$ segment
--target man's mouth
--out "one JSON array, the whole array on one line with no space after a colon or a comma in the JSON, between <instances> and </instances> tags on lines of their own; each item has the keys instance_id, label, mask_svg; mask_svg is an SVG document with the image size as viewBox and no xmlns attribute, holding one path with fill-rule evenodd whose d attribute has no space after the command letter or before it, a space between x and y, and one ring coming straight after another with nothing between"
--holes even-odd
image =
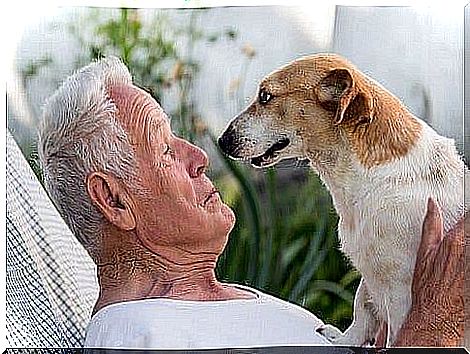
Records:
<instances>
[{"instance_id":1,"label":"man's mouth","mask_svg":"<svg viewBox=\"0 0 470 354\"><path fill-rule=\"evenodd\" d=\"M201 204L203 206L205 206L211 199L214 195L219 194L220 196L220 192L216 189L213 189L204 200Z\"/></svg>"},{"instance_id":2,"label":"man's mouth","mask_svg":"<svg viewBox=\"0 0 470 354\"><path fill-rule=\"evenodd\" d=\"M253 157L250 161L253 166L258 167L264 167L275 163L279 155L279 152L286 148L290 144L290 140L287 138L283 138L274 144L265 152L261 155Z\"/></svg>"}]
</instances>

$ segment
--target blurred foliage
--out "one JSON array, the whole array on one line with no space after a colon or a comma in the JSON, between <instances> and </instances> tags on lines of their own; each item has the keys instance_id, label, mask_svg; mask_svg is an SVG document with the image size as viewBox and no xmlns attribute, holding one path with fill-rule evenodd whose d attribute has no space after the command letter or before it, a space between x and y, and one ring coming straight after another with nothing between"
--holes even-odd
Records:
<instances>
[{"instance_id":1,"label":"blurred foliage","mask_svg":"<svg viewBox=\"0 0 470 354\"><path fill-rule=\"evenodd\" d=\"M195 143L208 145L220 156L210 156L222 160L226 168L220 171L210 170L211 177L221 191L225 201L235 210L237 221L226 248L219 261L217 269L218 278L227 282L237 282L253 286L266 292L305 307L325 321L345 330L351 321L353 295L358 285L360 277L339 252L336 226L338 221L329 195L317 176L307 168L301 169L292 166L281 178L276 167L260 172L225 157L218 149L215 138L205 124L202 116L195 110L193 83L198 74L201 63L194 59L193 49L200 42L214 43L223 38L237 45L238 33L234 28L223 28L219 32L206 34L199 26L200 14L208 9L181 10L177 21L162 9L150 21L142 19L140 11L132 9L120 9L117 16L105 16L102 9L94 9L86 23L94 36L90 39L84 38L83 23L69 28L85 50L85 55L77 59L76 67L83 66L93 59L112 54L120 57L128 66L137 84L145 89L166 108L165 93L175 91L172 115L172 127L177 134ZM245 96L244 85L248 68L257 51L247 43L239 47L243 60L239 76L226 86L228 91L241 108ZM32 66L26 70L32 72L38 69ZM291 178L295 173L297 177L294 182Z\"/></svg>"},{"instance_id":2,"label":"blurred foliage","mask_svg":"<svg viewBox=\"0 0 470 354\"><path fill-rule=\"evenodd\" d=\"M28 81L35 76L38 75L40 70L45 67L52 63L52 58L48 55L45 56L39 59L33 61L29 61L25 66L25 67L20 70L20 76L22 81L23 87L29 86L28 85Z\"/></svg>"}]
</instances>

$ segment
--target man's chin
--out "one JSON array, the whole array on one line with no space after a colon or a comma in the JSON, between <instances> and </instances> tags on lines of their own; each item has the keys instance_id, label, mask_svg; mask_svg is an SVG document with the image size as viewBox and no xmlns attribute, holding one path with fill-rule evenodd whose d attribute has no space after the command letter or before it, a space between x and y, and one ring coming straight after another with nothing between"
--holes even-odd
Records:
<instances>
[{"instance_id":1,"label":"man's chin","mask_svg":"<svg viewBox=\"0 0 470 354\"><path fill-rule=\"evenodd\" d=\"M213 224L216 229L221 233L227 234L227 235L231 232L234 227L236 219L235 214L231 208L227 204L222 203L222 205L218 213L213 216Z\"/></svg>"},{"instance_id":2,"label":"man's chin","mask_svg":"<svg viewBox=\"0 0 470 354\"><path fill-rule=\"evenodd\" d=\"M227 233L231 232L234 226L236 221L236 217L234 212L230 207L225 204L224 205L222 208L222 213L224 216L227 222Z\"/></svg>"},{"instance_id":3,"label":"man's chin","mask_svg":"<svg viewBox=\"0 0 470 354\"><path fill-rule=\"evenodd\" d=\"M220 252L221 254L224 250L229 238L229 235L233 229L235 225L236 218L234 213L231 208L224 204L219 215L218 214L217 218L222 218L222 220L218 219L213 225L217 227L211 230L214 232L213 235L219 242L223 242L220 245Z\"/></svg>"}]
</instances>

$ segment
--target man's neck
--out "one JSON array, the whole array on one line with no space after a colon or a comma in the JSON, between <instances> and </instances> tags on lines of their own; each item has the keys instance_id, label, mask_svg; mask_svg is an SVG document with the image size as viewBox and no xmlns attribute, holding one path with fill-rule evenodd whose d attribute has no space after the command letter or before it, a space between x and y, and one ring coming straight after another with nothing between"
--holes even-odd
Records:
<instances>
[{"instance_id":1,"label":"man's neck","mask_svg":"<svg viewBox=\"0 0 470 354\"><path fill-rule=\"evenodd\" d=\"M178 247L160 247L156 252L152 252L145 248L126 245L114 250L107 257L97 264L100 289L100 294L94 309L93 314L107 305L120 302L153 298L168 298L182 300L206 301L223 300L254 297L252 294L236 288L219 283L215 276L215 270L218 254L207 252L190 252Z\"/></svg>"}]
</instances>

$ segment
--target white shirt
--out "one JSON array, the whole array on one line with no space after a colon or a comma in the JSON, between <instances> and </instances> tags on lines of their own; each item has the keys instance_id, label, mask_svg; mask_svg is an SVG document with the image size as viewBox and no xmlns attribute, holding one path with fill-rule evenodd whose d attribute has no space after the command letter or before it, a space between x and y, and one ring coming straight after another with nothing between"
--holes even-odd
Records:
<instances>
[{"instance_id":1,"label":"white shirt","mask_svg":"<svg viewBox=\"0 0 470 354\"><path fill-rule=\"evenodd\" d=\"M85 347L148 349L196 349L293 345L329 345L329 342L314 330L324 323L305 309L248 287L235 286L255 294L257 298L216 301L191 301L160 298L131 301L108 305L97 312L92 318L87 330Z\"/></svg>"}]
</instances>

